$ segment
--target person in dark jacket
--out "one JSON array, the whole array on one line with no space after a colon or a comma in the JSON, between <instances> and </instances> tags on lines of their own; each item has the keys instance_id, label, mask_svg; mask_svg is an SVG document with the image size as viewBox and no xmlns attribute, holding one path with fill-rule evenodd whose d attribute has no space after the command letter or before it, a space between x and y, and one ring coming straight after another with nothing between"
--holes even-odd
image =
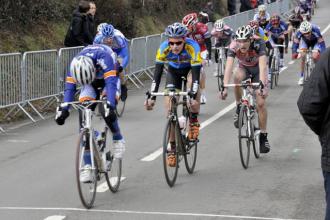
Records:
<instances>
[{"instance_id":1,"label":"person in dark jacket","mask_svg":"<svg viewBox=\"0 0 330 220\"><path fill-rule=\"evenodd\" d=\"M229 15L230 16L236 14L236 0L227 0L227 7Z\"/></svg>"},{"instance_id":2,"label":"person in dark jacket","mask_svg":"<svg viewBox=\"0 0 330 220\"><path fill-rule=\"evenodd\" d=\"M89 31L92 35L94 39L95 36L96 34L96 22L95 18L96 10L96 6L95 2L92 1L88 4L90 4L90 8L87 14L88 25L89 27Z\"/></svg>"},{"instance_id":3,"label":"person in dark jacket","mask_svg":"<svg viewBox=\"0 0 330 220\"><path fill-rule=\"evenodd\" d=\"M68 47L79 46L86 46L93 43L93 36L90 30L88 21L87 14L90 8L90 3L91 2L82 0L79 3L78 9L73 12L73 17L71 21L70 25L65 38L64 45Z\"/></svg>"},{"instance_id":4,"label":"person in dark jacket","mask_svg":"<svg viewBox=\"0 0 330 220\"><path fill-rule=\"evenodd\" d=\"M325 219L330 220L330 48L328 48L321 56L320 60L317 63L313 72L312 73L310 78L304 86L297 103L300 112L306 124L310 127L313 132L319 136L320 143L322 148L321 163L324 179L324 185L326 197L326 214Z\"/></svg>"}]
</instances>

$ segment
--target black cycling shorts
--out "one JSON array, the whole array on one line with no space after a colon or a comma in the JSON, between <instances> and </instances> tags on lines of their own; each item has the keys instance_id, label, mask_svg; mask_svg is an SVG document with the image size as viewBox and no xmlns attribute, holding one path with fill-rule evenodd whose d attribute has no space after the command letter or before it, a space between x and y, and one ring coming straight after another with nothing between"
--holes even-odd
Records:
<instances>
[{"instance_id":1,"label":"black cycling shorts","mask_svg":"<svg viewBox=\"0 0 330 220\"><path fill-rule=\"evenodd\" d=\"M187 81L187 76L191 69L191 67L184 68L180 69L176 69L170 66L168 66L168 71L166 75L166 88L167 86L167 85L172 84L174 85L176 89L182 89L182 77L185 77Z\"/></svg>"}]
</instances>

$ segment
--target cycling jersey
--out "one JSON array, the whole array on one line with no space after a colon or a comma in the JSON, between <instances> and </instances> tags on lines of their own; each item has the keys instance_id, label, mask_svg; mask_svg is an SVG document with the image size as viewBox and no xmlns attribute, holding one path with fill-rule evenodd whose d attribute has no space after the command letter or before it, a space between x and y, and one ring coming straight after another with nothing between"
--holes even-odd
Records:
<instances>
[{"instance_id":1,"label":"cycling jersey","mask_svg":"<svg viewBox=\"0 0 330 220\"><path fill-rule=\"evenodd\" d=\"M175 54L171 52L168 40L164 41L160 46L160 47L157 52L156 57L156 63L163 63L161 64L168 62L168 64L174 68L178 69L193 66L198 66L202 64L202 59L200 55L200 48L198 44L193 40L189 38L186 38L184 47L183 51L179 54Z\"/></svg>"},{"instance_id":2,"label":"cycling jersey","mask_svg":"<svg viewBox=\"0 0 330 220\"><path fill-rule=\"evenodd\" d=\"M128 66L129 62L129 46L128 41L124 35L119 30L115 29L114 32L113 43L112 41L111 49L116 53L118 57L122 58L122 62L121 65L124 69L125 68ZM102 43L104 38L102 35L103 34L99 34L95 36L94 40L94 44L100 44Z\"/></svg>"},{"instance_id":3,"label":"cycling jersey","mask_svg":"<svg viewBox=\"0 0 330 220\"><path fill-rule=\"evenodd\" d=\"M188 37L194 40L198 43L200 47L200 51L202 52L206 50L207 48L205 42L206 39L211 38L211 34L209 33L207 25L204 24L200 22L198 22L197 24L196 22L195 28L193 32L188 34L187 37Z\"/></svg>"},{"instance_id":4,"label":"cycling jersey","mask_svg":"<svg viewBox=\"0 0 330 220\"><path fill-rule=\"evenodd\" d=\"M225 25L222 31L216 31L216 29L214 28L212 29L211 34L215 39L215 43L216 47L223 46L228 46L228 45L233 37L234 36L234 32L229 26Z\"/></svg>"},{"instance_id":5,"label":"cycling jersey","mask_svg":"<svg viewBox=\"0 0 330 220\"><path fill-rule=\"evenodd\" d=\"M258 39L260 39L266 42L270 41L269 40L269 39L264 30L260 27L258 27L258 29L255 34L255 38Z\"/></svg>"},{"instance_id":6,"label":"cycling jersey","mask_svg":"<svg viewBox=\"0 0 330 220\"><path fill-rule=\"evenodd\" d=\"M320 29L316 25L312 25L312 32L310 37L308 38L299 31L298 30L294 38L292 49L292 53L297 53L298 47L299 49L300 44L306 44L307 48L312 47L312 48L317 47L317 48L321 53L326 49L324 40L321 33L320 34Z\"/></svg>"},{"instance_id":7,"label":"cycling jersey","mask_svg":"<svg viewBox=\"0 0 330 220\"><path fill-rule=\"evenodd\" d=\"M105 84L107 99L111 104L113 106L115 106L115 97L117 89L117 82L120 78L117 76L116 65L116 55L111 48L105 45L95 44L96 45L91 45L84 48L77 56L87 56L91 58L93 62L97 72L96 77L98 79L105 79ZM70 102L74 100L74 96L76 91L76 83L70 71L69 73L68 71L66 79L64 95L64 102Z\"/></svg>"},{"instance_id":8,"label":"cycling jersey","mask_svg":"<svg viewBox=\"0 0 330 220\"><path fill-rule=\"evenodd\" d=\"M285 34L287 34L287 31L288 27L286 23L282 21L280 21L280 23L278 27L275 27L270 23L266 26L265 31L269 33L270 33L272 39L276 39L282 35Z\"/></svg>"},{"instance_id":9,"label":"cycling jersey","mask_svg":"<svg viewBox=\"0 0 330 220\"><path fill-rule=\"evenodd\" d=\"M239 46L236 40L233 40L229 47L230 47L228 53L228 57L232 57L234 58L236 57L240 65L240 66L244 66L248 67L257 66L259 62L259 57L261 56L266 55L265 43L263 40L259 39L254 39L251 43L250 47L246 53L241 53L239 47Z\"/></svg>"}]
</instances>

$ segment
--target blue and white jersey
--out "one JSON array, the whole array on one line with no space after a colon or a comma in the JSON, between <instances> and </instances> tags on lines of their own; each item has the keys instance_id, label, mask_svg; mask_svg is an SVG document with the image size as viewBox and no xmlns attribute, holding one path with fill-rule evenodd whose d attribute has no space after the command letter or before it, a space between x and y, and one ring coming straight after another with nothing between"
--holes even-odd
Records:
<instances>
[{"instance_id":1,"label":"blue and white jersey","mask_svg":"<svg viewBox=\"0 0 330 220\"><path fill-rule=\"evenodd\" d=\"M270 23L266 26L265 31L270 34L273 39L276 39L283 34L286 34L288 29L288 25L284 22L281 20L280 19L280 23L277 28Z\"/></svg>"},{"instance_id":2,"label":"blue and white jersey","mask_svg":"<svg viewBox=\"0 0 330 220\"><path fill-rule=\"evenodd\" d=\"M319 27L313 24L312 25L312 31L310 36L303 35L303 34L299 31L298 30L294 38L292 48L292 53L297 53L297 51L302 40L308 47L310 47L314 48L314 46L318 46L318 49L319 47L321 54L326 48L325 43L321 33Z\"/></svg>"},{"instance_id":3,"label":"blue and white jersey","mask_svg":"<svg viewBox=\"0 0 330 220\"><path fill-rule=\"evenodd\" d=\"M116 29L114 31L113 43L112 41L111 49L117 54L118 58L119 56L122 60L122 62L121 64L123 68L126 68L128 66L129 62L129 44L127 39L123 34L123 33ZM94 44L102 44L103 42L104 36L101 34L97 34L94 39Z\"/></svg>"},{"instance_id":4,"label":"blue and white jersey","mask_svg":"<svg viewBox=\"0 0 330 220\"><path fill-rule=\"evenodd\" d=\"M91 58L94 64L95 68L97 72L96 74L96 78L105 80L105 86L107 97L107 99L114 107L115 103L115 98L117 87L117 82L120 78L117 76L116 65L117 61L116 60L116 55L111 48L105 45L97 44L93 44L95 45L90 45L84 48L77 56L87 56ZM74 100L74 95L76 91L76 83L70 71L69 73L68 71L66 79L64 95L64 102L70 102Z\"/></svg>"}]
</instances>

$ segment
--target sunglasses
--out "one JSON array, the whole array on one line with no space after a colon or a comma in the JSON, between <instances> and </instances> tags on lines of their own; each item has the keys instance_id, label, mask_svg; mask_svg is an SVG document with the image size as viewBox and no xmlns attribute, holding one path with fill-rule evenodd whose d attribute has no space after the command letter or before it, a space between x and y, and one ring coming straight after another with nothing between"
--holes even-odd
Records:
<instances>
[{"instance_id":1,"label":"sunglasses","mask_svg":"<svg viewBox=\"0 0 330 220\"><path fill-rule=\"evenodd\" d=\"M173 46L174 44L178 46L180 46L183 42L184 41L172 42L170 40L169 45Z\"/></svg>"}]
</instances>

